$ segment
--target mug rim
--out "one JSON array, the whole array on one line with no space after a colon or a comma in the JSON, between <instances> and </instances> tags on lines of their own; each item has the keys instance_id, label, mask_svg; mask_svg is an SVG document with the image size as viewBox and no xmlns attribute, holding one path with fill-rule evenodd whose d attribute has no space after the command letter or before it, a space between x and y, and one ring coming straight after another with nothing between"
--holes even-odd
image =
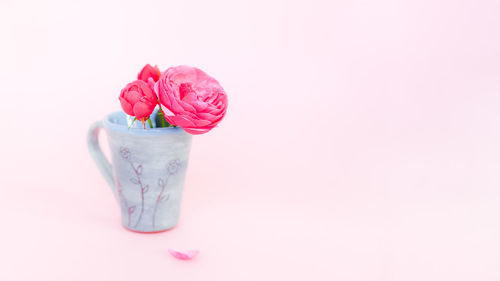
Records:
<instances>
[{"instance_id":1,"label":"mug rim","mask_svg":"<svg viewBox=\"0 0 500 281\"><path fill-rule=\"evenodd\" d=\"M160 135L177 134L181 132L186 132L180 127L172 127L150 128L145 129L141 128L128 128L128 126L121 125L111 121L115 117L119 115L125 116L125 113L121 111L116 111L107 115L102 121L105 128L116 131L129 134L138 135Z\"/></svg>"}]
</instances>

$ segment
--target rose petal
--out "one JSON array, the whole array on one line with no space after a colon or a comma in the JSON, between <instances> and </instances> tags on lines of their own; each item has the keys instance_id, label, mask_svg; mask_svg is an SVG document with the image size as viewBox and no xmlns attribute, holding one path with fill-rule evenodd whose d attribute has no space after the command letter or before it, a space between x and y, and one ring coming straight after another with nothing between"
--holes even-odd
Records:
<instances>
[{"instance_id":1,"label":"rose petal","mask_svg":"<svg viewBox=\"0 0 500 281\"><path fill-rule=\"evenodd\" d=\"M202 119L207 120L211 122L212 122L218 118L218 116L213 115L209 113L199 113L197 114L199 118L201 117Z\"/></svg>"},{"instance_id":2,"label":"rose petal","mask_svg":"<svg viewBox=\"0 0 500 281\"><path fill-rule=\"evenodd\" d=\"M192 103L197 101L197 96L195 92L191 91L191 92L186 93L183 95L181 95L181 99L183 102Z\"/></svg>"},{"instance_id":3,"label":"rose petal","mask_svg":"<svg viewBox=\"0 0 500 281\"><path fill-rule=\"evenodd\" d=\"M174 257L181 260L189 260L193 258L198 255L199 251L197 250L192 250L183 252L174 250L172 249L168 249L169 253Z\"/></svg>"},{"instance_id":4,"label":"rose petal","mask_svg":"<svg viewBox=\"0 0 500 281\"><path fill-rule=\"evenodd\" d=\"M183 128L185 131L193 135L203 134L211 130L212 129L206 128L202 128L204 129L198 128Z\"/></svg>"},{"instance_id":5,"label":"rose petal","mask_svg":"<svg viewBox=\"0 0 500 281\"><path fill-rule=\"evenodd\" d=\"M204 102L198 101L194 101L192 104L192 105L196 110L197 112L201 112L207 108L208 106L208 104Z\"/></svg>"},{"instance_id":6,"label":"rose petal","mask_svg":"<svg viewBox=\"0 0 500 281\"><path fill-rule=\"evenodd\" d=\"M193 113L196 112L196 109L190 104L183 101L182 100L179 104L181 105L184 110L184 111L188 111Z\"/></svg>"},{"instance_id":7,"label":"rose petal","mask_svg":"<svg viewBox=\"0 0 500 281\"><path fill-rule=\"evenodd\" d=\"M134 116L138 117L137 118L137 119L141 119L145 117L149 117L154 109L155 105L153 105L150 103L146 101L140 101L135 104L133 108Z\"/></svg>"},{"instance_id":8,"label":"rose petal","mask_svg":"<svg viewBox=\"0 0 500 281\"><path fill-rule=\"evenodd\" d=\"M185 127L195 127L195 123L192 120L192 119L185 116L180 116L174 115L176 116L168 116L168 120L171 120L176 126Z\"/></svg>"},{"instance_id":9,"label":"rose petal","mask_svg":"<svg viewBox=\"0 0 500 281\"><path fill-rule=\"evenodd\" d=\"M120 102L123 110L124 110L126 114L131 115L133 115L134 114L132 106L128 101L121 97L119 97Z\"/></svg>"},{"instance_id":10,"label":"rose petal","mask_svg":"<svg viewBox=\"0 0 500 281\"><path fill-rule=\"evenodd\" d=\"M149 77L147 82L150 88L154 91L155 83L156 83L153 78Z\"/></svg>"},{"instance_id":11,"label":"rose petal","mask_svg":"<svg viewBox=\"0 0 500 281\"><path fill-rule=\"evenodd\" d=\"M180 100L177 100L172 97L168 95L167 96L167 97L170 101L171 106L164 105L170 108L169 109L173 112L182 112L184 111L183 107L179 104L180 102Z\"/></svg>"},{"instance_id":12,"label":"rose petal","mask_svg":"<svg viewBox=\"0 0 500 281\"><path fill-rule=\"evenodd\" d=\"M173 116L164 115L165 118L168 123L175 126L179 126L175 123L175 120L172 120L171 116L172 118Z\"/></svg>"}]
</instances>

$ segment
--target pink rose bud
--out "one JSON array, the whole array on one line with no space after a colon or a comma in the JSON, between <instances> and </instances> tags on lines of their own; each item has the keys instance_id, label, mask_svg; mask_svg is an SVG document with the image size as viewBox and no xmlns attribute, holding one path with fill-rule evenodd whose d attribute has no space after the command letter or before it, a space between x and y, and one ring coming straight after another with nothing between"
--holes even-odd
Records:
<instances>
[{"instance_id":1,"label":"pink rose bud","mask_svg":"<svg viewBox=\"0 0 500 281\"><path fill-rule=\"evenodd\" d=\"M215 79L209 76L201 70L193 67L185 66L179 66L175 67L171 67L161 74L160 78L154 87L155 91L158 95L165 114L165 118L170 124L182 127L187 132L193 134L200 134L208 132L216 126L223 118L226 112L227 106L227 97L225 91Z\"/></svg>"},{"instance_id":2,"label":"pink rose bud","mask_svg":"<svg viewBox=\"0 0 500 281\"><path fill-rule=\"evenodd\" d=\"M126 85L122 90L119 97L120 102L123 110L129 115L134 116L143 123L149 118L154 109L157 104L157 97L153 91L145 81L137 80Z\"/></svg>"},{"instance_id":3,"label":"pink rose bud","mask_svg":"<svg viewBox=\"0 0 500 281\"><path fill-rule=\"evenodd\" d=\"M151 89L154 85L154 83L158 81L160 77L161 73L158 67L157 66L153 67L149 64L146 64L143 68L138 75L137 79L146 82L150 85Z\"/></svg>"}]
</instances>

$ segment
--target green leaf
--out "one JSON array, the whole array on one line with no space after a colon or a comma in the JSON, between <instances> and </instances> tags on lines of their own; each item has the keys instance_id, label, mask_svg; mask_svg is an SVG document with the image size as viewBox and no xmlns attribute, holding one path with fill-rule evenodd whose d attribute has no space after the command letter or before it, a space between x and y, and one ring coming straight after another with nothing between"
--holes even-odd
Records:
<instances>
[{"instance_id":1,"label":"green leaf","mask_svg":"<svg viewBox=\"0 0 500 281\"><path fill-rule=\"evenodd\" d=\"M137 119L135 116L132 122L128 128L129 130L131 128Z\"/></svg>"},{"instance_id":2,"label":"green leaf","mask_svg":"<svg viewBox=\"0 0 500 281\"><path fill-rule=\"evenodd\" d=\"M155 118L156 127L158 128L161 127L174 127L174 126L168 123L165 118L163 112L160 107L160 109L156 115Z\"/></svg>"}]
</instances>

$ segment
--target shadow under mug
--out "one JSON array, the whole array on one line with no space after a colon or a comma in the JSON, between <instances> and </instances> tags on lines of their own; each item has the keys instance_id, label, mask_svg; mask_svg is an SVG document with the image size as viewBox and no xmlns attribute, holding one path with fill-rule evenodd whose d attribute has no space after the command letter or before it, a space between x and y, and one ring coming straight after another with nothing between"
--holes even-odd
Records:
<instances>
[{"instance_id":1,"label":"shadow under mug","mask_svg":"<svg viewBox=\"0 0 500 281\"><path fill-rule=\"evenodd\" d=\"M104 120L96 122L90 127L87 140L90 152L97 166L110 186L121 208L122 224L129 230L140 232L155 232L164 231L176 225L179 219L180 205L192 136L179 127L159 128L145 128L139 127L129 128L126 115L122 112L116 112L107 116ZM102 128L107 133L111 155L112 165L104 155L99 145L98 136Z\"/></svg>"}]
</instances>

